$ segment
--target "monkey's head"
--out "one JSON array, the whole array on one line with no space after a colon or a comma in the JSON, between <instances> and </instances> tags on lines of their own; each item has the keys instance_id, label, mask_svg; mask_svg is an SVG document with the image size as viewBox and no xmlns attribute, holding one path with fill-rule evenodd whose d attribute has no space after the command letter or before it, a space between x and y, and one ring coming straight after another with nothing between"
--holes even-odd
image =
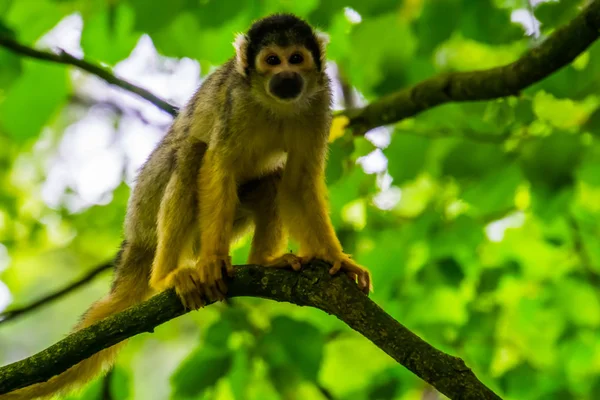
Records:
<instances>
[{"instance_id":1,"label":"monkey's head","mask_svg":"<svg viewBox=\"0 0 600 400\"><path fill-rule=\"evenodd\" d=\"M325 64L325 49L328 40L326 35L315 32L306 22L291 14L276 14L255 22L246 34L239 34L234 43L236 51L236 69L251 85L253 94L265 103L291 107L302 107L316 94L323 91L326 85Z\"/></svg>"}]
</instances>

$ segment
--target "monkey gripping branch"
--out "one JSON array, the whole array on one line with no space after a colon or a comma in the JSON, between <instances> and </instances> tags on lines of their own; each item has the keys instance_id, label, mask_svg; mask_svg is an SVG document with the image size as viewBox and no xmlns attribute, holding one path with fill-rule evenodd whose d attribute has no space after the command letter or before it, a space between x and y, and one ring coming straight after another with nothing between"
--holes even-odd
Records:
<instances>
[{"instance_id":1,"label":"monkey gripping branch","mask_svg":"<svg viewBox=\"0 0 600 400\"><path fill-rule=\"evenodd\" d=\"M461 359L451 356L432 347L390 316L359 290L357 286L344 273L331 277L328 272L328 266L320 262L314 262L299 272L250 265L236 267L236 276L228 282L230 297L252 296L317 308L335 316L370 340L398 362L433 386L451 399L474 400L501 399L494 392L481 383ZM98 323L74 333L43 351L28 358L0 368L0 395L16 389L47 380L103 349L116 344L127 338L143 332L152 332L155 327L186 313L180 301L173 291L168 290L139 305L105 319Z\"/></svg>"},{"instance_id":2,"label":"monkey gripping branch","mask_svg":"<svg viewBox=\"0 0 600 400\"><path fill-rule=\"evenodd\" d=\"M500 399L497 395L480 382L462 360L443 353L429 345L392 318L364 295L344 276L330 277L321 265L298 273L255 266L238 267L236 278L229 282L229 296L253 296L315 307L336 316L377 345L397 361L452 399ZM522 90L567 65L597 40L600 32L600 0L594 0L570 23L557 30L543 43L525 53L519 60L504 66L482 71L456 73L435 77L376 101L364 108L347 111L350 126L357 135L380 125L393 123L444 103L492 99L517 94ZM38 354L0 369L0 394L35 383L47 380L101 350L142 332L151 332L155 327L186 312L173 291L166 291L141 304L99 322L75 333ZM106 70L63 53L59 55L28 48L6 38L0 38L0 45L22 55L47 61L77 66L127 90L133 91L172 115L176 114L176 108L152 95L117 78Z\"/></svg>"}]
</instances>

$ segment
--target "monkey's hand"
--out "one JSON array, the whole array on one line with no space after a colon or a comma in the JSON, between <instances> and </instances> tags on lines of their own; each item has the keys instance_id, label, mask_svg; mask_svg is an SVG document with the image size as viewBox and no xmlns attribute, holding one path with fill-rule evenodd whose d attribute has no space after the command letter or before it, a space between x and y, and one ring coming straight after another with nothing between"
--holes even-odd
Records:
<instances>
[{"instance_id":1,"label":"monkey's hand","mask_svg":"<svg viewBox=\"0 0 600 400\"><path fill-rule=\"evenodd\" d=\"M334 257L324 256L303 256L301 261L307 262L317 258L332 264L332 268L330 268L329 273L333 276L341 270L345 272L352 280L356 281L359 287L367 296L373 289L371 277L369 270L353 261L349 255L342 253Z\"/></svg>"},{"instance_id":2,"label":"monkey's hand","mask_svg":"<svg viewBox=\"0 0 600 400\"><path fill-rule=\"evenodd\" d=\"M227 289L224 281L223 270L224 268L228 276L232 277L234 274L234 270L232 264L231 257L227 255L210 255L206 256L200 255L196 264L196 268L200 276L200 282L204 285L211 289L211 292L219 292L220 296L215 297L214 299L222 299L226 293Z\"/></svg>"},{"instance_id":3,"label":"monkey's hand","mask_svg":"<svg viewBox=\"0 0 600 400\"><path fill-rule=\"evenodd\" d=\"M302 259L299 257L291 253L287 253L282 255L278 257L266 257L259 259L255 261L251 259L251 263L261 265L266 267L283 268L291 266L294 271L298 271L301 269Z\"/></svg>"},{"instance_id":4,"label":"monkey's hand","mask_svg":"<svg viewBox=\"0 0 600 400\"><path fill-rule=\"evenodd\" d=\"M205 284L202 283L202 277L199 270L195 268L186 267L184 268L179 268L171 272L166 279L166 286L174 288L177 295L186 309L195 310L203 307L206 303L205 298L216 300L223 299L223 295L218 291Z\"/></svg>"}]
</instances>

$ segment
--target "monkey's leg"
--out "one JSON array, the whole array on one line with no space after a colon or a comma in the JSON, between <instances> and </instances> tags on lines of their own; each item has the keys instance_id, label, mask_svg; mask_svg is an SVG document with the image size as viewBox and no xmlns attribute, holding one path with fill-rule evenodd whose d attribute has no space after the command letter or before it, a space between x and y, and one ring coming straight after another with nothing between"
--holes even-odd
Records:
<instances>
[{"instance_id":1,"label":"monkey's leg","mask_svg":"<svg viewBox=\"0 0 600 400\"><path fill-rule=\"evenodd\" d=\"M291 253L285 254L285 250L288 240L288 236L283 224L276 200L278 188L281 180L281 171L277 171L262 178L246 183L240 190L240 200L242 207L249 210L255 223L255 229L248 263L274 267L284 267L291 266L295 270L299 270L301 266L300 258Z\"/></svg>"},{"instance_id":2,"label":"monkey's leg","mask_svg":"<svg viewBox=\"0 0 600 400\"><path fill-rule=\"evenodd\" d=\"M223 155L216 154L209 150L206 154L197 180L199 209L198 222L200 229L200 253L198 258L197 265L201 279L201 283L211 286L224 287L222 269L226 269L229 275L234 274L229 253L230 245L233 238L233 226L238 205L237 185L235 177L227 166L222 163Z\"/></svg>"},{"instance_id":3,"label":"monkey's leg","mask_svg":"<svg viewBox=\"0 0 600 400\"><path fill-rule=\"evenodd\" d=\"M157 230L158 241L156 253L152 266L152 271L149 283L154 290L161 291L170 287L174 287L177 294L186 308L191 309L198 309L206 303L203 298L204 294L213 300L222 297L202 285L202 281L199 271L195 268L178 268L180 253L187 251L186 246L191 246L191 236L194 229L193 223L197 215L196 206L196 197L185 181L186 176L182 178L177 170L171 177L163 195L158 215Z\"/></svg>"},{"instance_id":4,"label":"monkey's leg","mask_svg":"<svg viewBox=\"0 0 600 400\"><path fill-rule=\"evenodd\" d=\"M308 148L306 144L297 141L295 151L288 153L288 158L282 179L278 199L283 219L291 234L300 244L300 253L303 263L316 258L332 263L330 273L334 274L341 270L345 271L351 278L358 279L359 286L367 294L371 288L371 280L369 271L352 260L349 255L343 253L342 248L329 217L326 196L327 190L324 177L324 155Z\"/></svg>"}]
</instances>

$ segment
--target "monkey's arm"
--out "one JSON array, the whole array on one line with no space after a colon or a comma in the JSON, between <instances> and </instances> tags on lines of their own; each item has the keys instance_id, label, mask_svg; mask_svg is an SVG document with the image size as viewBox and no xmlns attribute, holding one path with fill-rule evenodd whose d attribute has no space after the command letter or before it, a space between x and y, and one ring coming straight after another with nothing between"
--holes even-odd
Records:
<instances>
[{"instance_id":1,"label":"monkey's arm","mask_svg":"<svg viewBox=\"0 0 600 400\"><path fill-rule=\"evenodd\" d=\"M195 171L174 172L169 181L162 199L159 211L157 229L158 242L150 279L150 286L157 291L173 287L185 307L189 309L197 309L205 305L204 296L213 300L222 298L222 296L210 287L203 284L199 271L194 268L177 266L182 253L191 253L191 239L194 233L194 221L197 214L194 190L189 189L193 186L194 179L198 171L198 165L187 163L187 167L193 169L195 166Z\"/></svg>"},{"instance_id":2,"label":"monkey's arm","mask_svg":"<svg viewBox=\"0 0 600 400\"><path fill-rule=\"evenodd\" d=\"M329 217L324 174L326 146L326 137L321 137L318 144L308 140L298 141L289 152L280 188L279 199L279 204L283 219L291 234L300 243L300 256L305 260L316 258L329 262L334 265L329 272L333 274L342 269L354 278L358 278L359 285L367 294L371 287L370 275L367 269L357 264L347 255L342 251L342 247L336 235Z\"/></svg>"},{"instance_id":3,"label":"monkey's arm","mask_svg":"<svg viewBox=\"0 0 600 400\"><path fill-rule=\"evenodd\" d=\"M226 268L229 274L233 273L229 251L233 233L233 225L238 199L236 178L230 166L228 167L224 159L225 155L219 153L217 149L208 149L204 159L197 179L199 208L198 222L200 229L200 252L197 264L202 281L210 286L218 285L221 292L225 292L226 288L222 279L222 267Z\"/></svg>"},{"instance_id":4,"label":"monkey's arm","mask_svg":"<svg viewBox=\"0 0 600 400\"><path fill-rule=\"evenodd\" d=\"M150 279L150 286L157 290L163 290L172 286L171 279L172 272L176 270L180 253L188 233L191 229L193 220L195 216L195 208L193 192L186 188L177 170L171 177L161 200L157 224L157 236L158 242Z\"/></svg>"}]
</instances>

